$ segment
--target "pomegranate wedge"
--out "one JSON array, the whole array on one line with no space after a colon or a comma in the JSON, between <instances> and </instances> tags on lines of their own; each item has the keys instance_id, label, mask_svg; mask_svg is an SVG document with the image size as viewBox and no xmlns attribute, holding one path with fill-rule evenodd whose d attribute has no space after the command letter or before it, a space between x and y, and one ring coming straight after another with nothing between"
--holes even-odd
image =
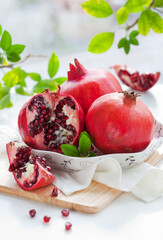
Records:
<instances>
[{"instance_id":1,"label":"pomegranate wedge","mask_svg":"<svg viewBox=\"0 0 163 240\"><path fill-rule=\"evenodd\" d=\"M7 152L10 164L9 169L10 172L12 172L16 181L21 188L25 190L30 190L34 189L39 188L52 183L55 179L56 178L52 175L50 166L46 163L46 159L32 154L31 151L32 149L24 144L25 143L20 143L16 141L15 142L11 142L6 145Z\"/></svg>"},{"instance_id":2,"label":"pomegranate wedge","mask_svg":"<svg viewBox=\"0 0 163 240\"><path fill-rule=\"evenodd\" d=\"M146 91L154 86L158 80L160 76L160 72L156 72L155 74L149 73L145 73L141 74L140 75L138 71L131 72L131 71L127 66L123 65L116 65L112 67L115 69L115 70L118 76L123 83L131 88L135 90L142 91Z\"/></svg>"}]
</instances>

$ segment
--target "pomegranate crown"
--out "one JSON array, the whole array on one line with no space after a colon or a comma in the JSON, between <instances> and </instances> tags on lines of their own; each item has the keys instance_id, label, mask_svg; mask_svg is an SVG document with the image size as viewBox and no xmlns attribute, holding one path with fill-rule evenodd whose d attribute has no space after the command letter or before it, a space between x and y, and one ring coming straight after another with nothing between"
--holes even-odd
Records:
<instances>
[{"instance_id":1,"label":"pomegranate crown","mask_svg":"<svg viewBox=\"0 0 163 240\"><path fill-rule=\"evenodd\" d=\"M78 79L86 73L86 68L82 65L81 65L79 61L75 58L74 60L75 64L75 67L74 65L70 63L70 71L68 71L68 81L78 80L76 79Z\"/></svg>"},{"instance_id":2,"label":"pomegranate crown","mask_svg":"<svg viewBox=\"0 0 163 240\"><path fill-rule=\"evenodd\" d=\"M128 99L136 100L137 96L138 97L142 95L139 93L135 93L134 91L130 92L126 91L122 91L118 93L123 93L125 97L130 98Z\"/></svg>"}]
</instances>

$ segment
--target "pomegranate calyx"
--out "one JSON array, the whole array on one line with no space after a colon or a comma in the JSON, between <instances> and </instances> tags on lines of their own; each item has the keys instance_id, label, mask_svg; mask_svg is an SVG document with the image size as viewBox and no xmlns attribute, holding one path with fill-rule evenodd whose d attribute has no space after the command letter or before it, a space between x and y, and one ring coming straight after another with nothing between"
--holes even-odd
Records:
<instances>
[{"instance_id":1,"label":"pomegranate calyx","mask_svg":"<svg viewBox=\"0 0 163 240\"><path fill-rule=\"evenodd\" d=\"M76 80L83 76L83 74L84 76L86 72L86 68L82 65L81 65L79 61L75 58L74 60L75 64L75 67L74 65L70 63L70 71L68 71L68 81L71 81Z\"/></svg>"},{"instance_id":2,"label":"pomegranate calyx","mask_svg":"<svg viewBox=\"0 0 163 240\"><path fill-rule=\"evenodd\" d=\"M118 93L123 93L125 97L126 97L132 100L136 100L137 97L142 95L139 93L135 93L134 91L130 92L126 91L122 91Z\"/></svg>"}]
</instances>

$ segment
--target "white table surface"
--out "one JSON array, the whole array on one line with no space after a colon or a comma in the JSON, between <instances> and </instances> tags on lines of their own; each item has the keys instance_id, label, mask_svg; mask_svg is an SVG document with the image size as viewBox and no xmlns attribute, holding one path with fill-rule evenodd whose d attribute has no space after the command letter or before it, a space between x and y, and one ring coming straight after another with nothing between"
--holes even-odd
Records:
<instances>
[{"instance_id":1,"label":"white table surface","mask_svg":"<svg viewBox=\"0 0 163 240\"><path fill-rule=\"evenodd\" d=\"M163 240L162 224L163 220L163 196L149 203L145 203L129 193L124 193L99 213L95 214L88 214L71 211L68 218L61 217L61 208L33 201L7 195L0 193L0 238L6 240L12 239L16 240L25 239L36 239L43 240L52 239L61 240L100 239L102 240L109 239L113 240L118 239L122 240L137 239L152 239ZM77 57L79 61L88 68L93 67L107 68L115 64L126 64L142 71L148 71L150 72L161 71L162 74L158 83L149 91L141 94L141 100L145 102L155 116L159 121L163 122L163 71L162 56L163 54L162 35L151 35L151 38L146 38L140 37L141 47L133 47L131 54L127 56L115 47L107 53L99 55L94 55L90 53L82 53L75 56L61 57L60 69L58 76L65 75L68 68L68 63L73 62L73 58ZM27 99L27 97L13 96L14 106L13 108L0 111L0 124L8 125L16 129L17 127L17 115L22 105ZM47 60L37 60L24 64L24 68L28 71L35 71L40 73L47 78L46 68ZM67 233L64 229L64 224L67 220L73 223L72 230ZM28 212L32 208L36 209L37 213L36 217L33 219L30 218ZM51 215L51 221L46 225L42 220L44 215ZM159 149L163 154L163 146ZM124 90L128 88L123 86Z\"/></svg>"}]
</instances>

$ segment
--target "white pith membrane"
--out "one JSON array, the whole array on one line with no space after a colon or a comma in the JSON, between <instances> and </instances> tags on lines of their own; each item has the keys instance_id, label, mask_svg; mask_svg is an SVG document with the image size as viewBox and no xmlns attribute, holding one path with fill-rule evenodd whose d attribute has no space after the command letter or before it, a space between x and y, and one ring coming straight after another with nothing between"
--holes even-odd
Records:
<instances>
[{"instance_id":1,"label":"white pith membrane","mask_svg":"<svg viewBox=\"0 0 163 240\"><path fill-rule=\"evenodd\" d=\"M31 101L31 107L27 109L27 119L29 130L30 136L32 137L36 144L39 143L40 148L47 149L55 150L59 149L61 144L72 144L77 135L77 131L79 127L78 118L78 112L76 111L76 107L74 101L70 97L62 96L57 97L57 99L54 104L54 106L50 105L49 101L49 97L45 94L43 96L43 100L39 101L36 96L36 107L32 105L34 100ZM51 111L53 107L54 111ZM42 115L44 111L45 115ZM37 130L41 128L41 131ZM65 102L63 105L63 100Z\"/></svg>"},{"instance_id":2,"label":"white pith membrane","mask_svg":"<svg viewBox=\"0 0 163 240\"><path fill-rule=\"evenodd\" d=\"M36 163L34 164L30 163L29 161L32 160L32 155L29 156L29 160L25 165L21 167L20 166L18 172L16 170L14 171L16 175L17 179L19 179L19 181L23 186L24 181L27 180L28 180L29 184L29 187L33 185L32 182L30 185L30 181L34 179L35 179L36 176L34 175ZM15 154L14 161L16 161L17 160L16 155L16 154L20 152L18 151L22 148L25 147L29 148L23 143L15 142L16 151ZM21 172L21 177L18 177L17 173L20 172Z\"/></svg>"}]
</instances>

